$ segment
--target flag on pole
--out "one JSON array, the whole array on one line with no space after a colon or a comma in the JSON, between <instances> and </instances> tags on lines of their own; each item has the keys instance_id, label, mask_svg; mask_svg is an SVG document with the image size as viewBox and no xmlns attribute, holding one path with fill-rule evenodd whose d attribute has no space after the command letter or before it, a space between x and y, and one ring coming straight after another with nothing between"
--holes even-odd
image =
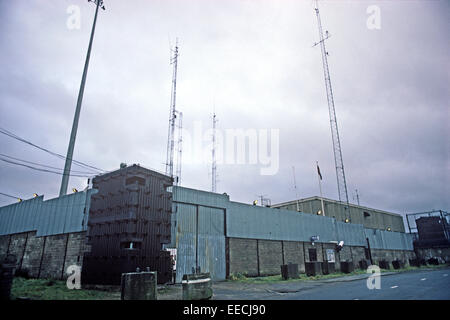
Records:
<instances>
[{"instance_id":1,"label":"flag on pole","mask_svg":"<svg viewBox=\"0 0 450 320\"><path fill-rule=\"evenodd\" d=\"M319 166L317 163L317 169L320 180L322 180L322 177Z\"/></svg>"}]
</instances>

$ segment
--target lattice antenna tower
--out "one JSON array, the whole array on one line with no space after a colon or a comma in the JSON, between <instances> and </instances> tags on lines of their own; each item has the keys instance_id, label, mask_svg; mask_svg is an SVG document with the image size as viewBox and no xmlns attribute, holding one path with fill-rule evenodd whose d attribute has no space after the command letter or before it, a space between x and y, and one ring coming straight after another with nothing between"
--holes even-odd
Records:
<instances>
[{"instance_id":1,"label":"lattice antenna tower","mask_svg":"<svg viewBox=\"0 0 450 320\"><path fill-rule=\"evenodd\" d=\"M216 193L217 189L217 171L216 150L216 124L218 120L217 120L215 112L213 114L212 121L213 125L212 142L212 184L211 191Z\"/></svg>"},{"instance_id":2,"label":"lattice antenna tower","mask_svg":"<svg viewBox=\"0 0 450 320\"><path fill-rule=\"evenodd\" d=\"M165 173L173 178L173 169L174 147L174 135L176 123L176 85L177 71L178 55L179 57L178 48L178 38L174 49L172 49L173 54L170 62L173 66L173 72L171 93L171 97L169 118L168 139L167 145L166 164L166 168Z\"/></svg>"},{"instance_id":3,"label":"lattice antenna tower","mask_svg":"<svg viewBox=\"0 0 450 320\"><path fill-rule=\"evenodd\" d=\"M297 188L296 179L295 170L295 166L292 166L293 174L294 189L295 191L296 201L297 211L301 211L299 209L299 200Z\"/></svg>"},{"instance_id":4,"label":"lattice antenna tower","mask_svg":"<svg viewBox=\"0 0 450 320\"><path fill-rule=\"evenodd\" d=\"M181 185L181 176L182 156L182 141L183 143L182 134L183 118L183 114L182 112L178 112L178 127L177 125L178 133L178 137L177 148L178 153L176 169L176 180L175 184L177 185Z\"/></svg>"},{"instance_id":5,"label":"lattice antenna tower","mask_svg":"<svg viewBox=\"0 0 450 320\"><path fill-rule=\"evenodd\" d=\"M355 194L354 198L357 202L358 205L360 205L360 199L358 189L355 189Z\"/></svg>"},{"instance_id":6,"label":"lattice antenna tower","mask_svg":"<svg viewBox=\"0 0 450 320\"><path fill-rule=\"evenodd\" d=\"M345 202L344 209L344 214L347 218L349 217L348 208L349 204L347 188L341 147L339 135L336 115L333 95L328 64L327 58L328 54L325 47L325 42L330 36L327 30L324 38L318 5L318 1L316 0L315 3L315 11L317 19L319 34L319 42L315 43L313 47L320 44L322 56L323 67L325 82L329 113L333 146L336 171L339 200L341 202Z\"/></svg>"}]
</instances>

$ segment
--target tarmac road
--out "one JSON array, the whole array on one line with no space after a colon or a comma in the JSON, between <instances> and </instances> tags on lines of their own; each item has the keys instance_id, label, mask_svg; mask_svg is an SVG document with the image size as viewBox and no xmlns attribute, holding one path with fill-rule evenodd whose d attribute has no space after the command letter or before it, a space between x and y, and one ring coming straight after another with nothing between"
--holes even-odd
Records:
<instances>
[{"instance_id":1,"label":"tarmac road","mask_svg":"<svg viewBox=\"0 0 450 320\"><path fill-rule=\"evenodd\" d=\"M425 270L386 274L381 276L380 289L375 289L369 290L367 287L367 276L357 277L347 277L321 281L312 281L284 283L266 285L249 285L239 288L233 288L233 286L219 286L214 289L214 299L233 300L259 299L270 300L450 300L450 268L435 270Z\"/></svg>"}]
</instances>

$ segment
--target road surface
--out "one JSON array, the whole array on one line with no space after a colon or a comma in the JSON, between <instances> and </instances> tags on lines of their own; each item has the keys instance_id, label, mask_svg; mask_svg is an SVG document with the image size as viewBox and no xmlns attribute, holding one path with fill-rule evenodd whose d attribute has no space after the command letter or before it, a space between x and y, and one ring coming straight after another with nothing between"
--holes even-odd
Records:
<instances>
[{"instance_id":1,"label":"road surface","mask_svg":"<svg viewBox=\"0 0 450 320\"><path fill-rule=\"evenodd\" d=\"M395 273L381 276L381 288L369 290L367 287L367 279L349 280L354 278L349 277L323 281L304 281L263 285L244 285L237 287L232 284L227 284L219 285L214 288L214 299L233 300L259 299L274 300L430 300L450 300L450 268L435 270L425 270Z\"/></svg>"}]
</instances>

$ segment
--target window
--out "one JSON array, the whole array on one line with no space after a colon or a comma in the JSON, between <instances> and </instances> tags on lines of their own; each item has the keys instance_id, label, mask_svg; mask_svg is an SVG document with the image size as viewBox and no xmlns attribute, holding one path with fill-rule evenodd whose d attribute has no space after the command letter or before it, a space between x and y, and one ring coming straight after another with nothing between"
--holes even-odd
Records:
<instances>
[{"instance_id":1,"label":"window","mask_svg":"<svg viewBox=\"0 0 450 320\"><path fill-rule=\"evenodd\" d=\"M314 262L317 261L317 253L316 249L314 249L310 248L309 250L308 248L309 258L310 262Z\"/></svg>"},{"instance_id":2,"label":"window","mask_svg":"<svg viewBox=\"0 0 450 320\"><path fill-rule=\"evenodd\" d=\"M138 250L141 249L141 242L133 241L124 241L126 242L121 242L120 246L122 250L123 249L134 250Z\"/></svg>"}]
</instances>

